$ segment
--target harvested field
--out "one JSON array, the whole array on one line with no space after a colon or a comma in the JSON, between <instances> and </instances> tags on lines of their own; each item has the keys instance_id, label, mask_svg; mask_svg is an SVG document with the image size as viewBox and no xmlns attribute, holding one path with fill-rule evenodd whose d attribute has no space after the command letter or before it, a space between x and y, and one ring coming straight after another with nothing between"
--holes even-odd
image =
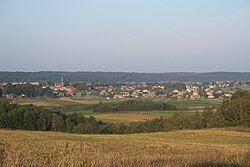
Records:
<instances>
[{"instance_id":1,"label":"harvested field","mask_svg":"<svg viewBox=\"0 0 250 167\"><path fill-rule=\"evenodd\" d=\"M168 166L223 166L227 165L244 166L250 165L249 159L250 141L250 132L238 132L230 130L214 129L209 130L192 130L171 132L144 134L118 135L82 135L61 133L45 132L12 131L6 130L0 130L0 158L2 166L9 166L13 167L18 166L92 166Z\"/></svg>"},{"instance_id":2,"label":"harvested field","mask_svg":"<svg viewBox=\"0 0 250 167\"><path fill-rule=\"evenodd\" d=\"M106 120L110 122L110 121L113 122L123 122L125 121L130 122L143 121L153 119L158 117L156 116L148 115L138 114L129 113L125 114L102 114L94 115L96 119L102 120Z\"/></svg>"}]
</instances>

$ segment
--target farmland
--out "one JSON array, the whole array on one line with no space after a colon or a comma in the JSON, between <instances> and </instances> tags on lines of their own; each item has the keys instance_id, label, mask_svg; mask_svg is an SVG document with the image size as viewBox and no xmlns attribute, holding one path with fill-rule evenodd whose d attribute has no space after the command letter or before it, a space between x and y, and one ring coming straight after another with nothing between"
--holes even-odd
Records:
<instances>
[{"instance_id":1,"label":"farmland","mask_svg":"<svg viewBox=\"0 0 250 167\"><path fill-rule=\"evenodd\" d=\"M99 120L110 122L122 122L126 123L127 122L142 121L155 118L160 116L165 117L171 116L176 111L172 110L164 111L133 111L111 112L95 112L88 108L89 105L97 104L100 102L113 104L124 100L125 99L120 100L116 99L107 100L104 98L97 97L89 98L72 98L68 97L60 98L43 98L31 98L21 99L18 104L31 104L39 106L43 106L51 109L61 111L68 114L76 112L77 113L81 113L86 116L93 115ZM218 99L208 100L209 99L203 100L195 100L181 99L179 100L171 99L158 98L150 100L155 101L166 102L175 105L180 110L184 111L188 113L193 113L197 111L201 112L204 107L217 106L221 104L222 100Z\"/></svg>"},{"instance_id":2,"label":"farmland","mask_svg":"<svg viewBox=\"0 0 250 167\"><path fill-rule=\"evenodd\" d=\"M244 129L244 131L237 131L234 129L210 129L208 130L192 130L168 132L142 134L120 135L85 135L49 132L20 131L0 130L0 162L4 166L211 166L226 165L245 166L250 165L249 159L250 141L250 136L249 129Z\"/></svg>"}]
</instances>

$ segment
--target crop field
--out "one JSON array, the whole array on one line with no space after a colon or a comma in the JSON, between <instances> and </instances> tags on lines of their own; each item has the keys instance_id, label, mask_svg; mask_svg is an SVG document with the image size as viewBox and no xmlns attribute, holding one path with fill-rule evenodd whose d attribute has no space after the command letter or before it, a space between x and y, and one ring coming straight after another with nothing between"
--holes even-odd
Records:
<instances>
[{"instance_id":1,"label":"crop field","mask_svg":"<svg viewBox=\"0 0 250 167\"><path fill-rule=\"evenodd\" d=\"M150 115L134 113L122 113L116 114L110 113L112 114L100 114L94 115L97 120L101 120L107 122L114 122L112 123L121 122L130 122L143 121L153 119L157 117L158 116Z\"/></svg>"},{"instance_id":2,"label":"crop field","mask_svg":"<svg viewBox=\"0 0 250 167\"><path fill-rule=\"evenodd\" d=\"M84 104L96 104L103 100L102 98L98 100L99 99L85 99L87 98L83 99L75 98L64 97L59 99L62 100L75 103Z\"/></svg>"},{"instance_id":3,"label":"crop field","mask_svg":"<svg viewBox=\"0 0 250 167\"><path fill-rule=\"evenodd\" d=\"M72 100L68 98L44 98L41 97L37 98L28 98L19 100L19 102L18 103L22 105L29 104L33 104L33 105L49 107L58 106L64 106L75 105L79 104L79 103Z\"/></svg>"},{"instance_id":4,"label":"crop field","mask_svg":"<svg viewBox=\"0 0 250 167\"><path fill-rule=\"evenodd\" d=\"M101 101L105 103L115 103L123 100L125 99L115 99L107 100L103 98L76 98L64 97L62 98L32 98L23 99L19 101L19 104L32 104L40 106L40 105L45 106L63 106L78 105L83 104L81 105L88 104L96 104L100 102ZM198 100L178 99L179 100L173 99L169 99L157 98L155 99L151 99L154 101L158 101L167 102L171 104L178 105L176 106L180 109L193 109L198 108L198 109L211 106L217 106L221 104L223 100L219 99L210 99Z\"/></svg>"},{"instance_id":5,"label":"crop field","mask_svg":"<svg viewBox=\"0 0 250 167\"><path fill-rule=\"evenodd\" d=\"M35 102L29 101L31 102L23 102L20 104L25 105L32 104L33 105L47 107L48 106L53 107L58 106L62 106L60 104L48 101L33 101Z\"/></svg>"},{"instance_id":6,"label":"crop field","mask_svg":"<svg viewBox=\"0 0 250 167\"><path fill-rule=\"evenodd\" d=\"M91 110L79 110L81 111L77 111L65 112L68 114L76 113L80 113L87 117L89 116L93 116L98 120L99 120L112 123L126 123L138 121L143 121L156 118L157 117L164 115L164 116L168 116L172 115L174 111L167 111L165 112L169 112L168 114L164 113L164 111L152 111L152 113L148 112L128 111L114 113L116 112L112 112L108 113L102 112L94 112Z\"/></svg>"},{"instance_id":7,"label":"crop field","mask_svg":"<svg viewBox=\"0 0 250 167\"><path fill-rule=\"evenodd\" d=\"M156 118L159 117L169 117L173 115L176 111L133 111L115 112L108 112L110 113L102 112L94 112L91 110L78 110L80 111L75 111L65 112L68 114L76 113L80 113L84 115L85 116L93 116L98 120L105 121L103 122L118 123L126 123L138 121L143 121ZM198 110L189 110L184 112L190 114L195 112Z\"/></svg>"},{"instance_id":8,"label":"crop field","mask_svg":"<svg viewBox=\"0 0 250 167\"><path fill-rule=\"evenodd\" d=\"M151 166L191 166L196 167L207 166L224 166L228 165L241 166L246 166L250 165L250 133L246 131L238 131L227 129L210 129L208 130L192 130L143 134L119 135L87 135L71 134L51 132L37 132L0 130L0 166L8 166L12 167L19 166L79 166Z\"/></svg>"},{"instance_id":9,"label":"crop field","mask_svg":"<svg viewBox=\"0 0 250 167\"><path fill-rule=\"evenodd\" d=\"M101 101L106 103L109 102L117 102L117 99L107 100L104 98L99 97L85 98L68 97L56 98L49 98L41 97L38 97L34 98L26 98L18 100L18 103L23 105L28 104L33 104L39 106L45 106L49 107L50 106L63 106L80 105L96 104L99 103Z\"/></svg>"}]
</instances>

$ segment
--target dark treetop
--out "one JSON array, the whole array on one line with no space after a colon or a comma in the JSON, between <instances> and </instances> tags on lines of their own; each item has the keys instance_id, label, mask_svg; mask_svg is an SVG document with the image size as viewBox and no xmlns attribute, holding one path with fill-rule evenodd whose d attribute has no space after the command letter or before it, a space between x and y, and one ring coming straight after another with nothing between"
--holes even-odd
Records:
<instances>
[{"instance_id":1,"label":"dark treetop","mask_svg":"<svg viewBox=\"0 0 250 167\"><path fill-rule=\"evenodd\" d=\"M44 71L40 72L0 72L0 83L7 82L42 81L60 82L62 77L63 77L65 81L70 82L99 82L103 83L126 82L150 82L173 81L179 81L183 82L188 81L211 81L234 80L250 80L250 72L220 72L198 73L183 72L163 73L139 73L117 72L70 72L52 71L54 72L48 71Z\"/></svg>"}]
</instances>

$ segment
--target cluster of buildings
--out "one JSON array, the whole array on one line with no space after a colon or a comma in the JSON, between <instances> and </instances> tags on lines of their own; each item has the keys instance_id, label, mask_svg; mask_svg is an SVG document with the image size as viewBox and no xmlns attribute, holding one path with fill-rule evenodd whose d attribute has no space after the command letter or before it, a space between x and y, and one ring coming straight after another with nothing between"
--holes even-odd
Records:
<instances>
[{"instance_id":1,"label":"cluster of buildings","mask_svg":"<svg viewBox=\"0 0 250 167\"><path fill-rule=\"evenodd\" d=\"M108 99L113 98L119 99L128 98L137 98L142 97L146 98L155 97L157 93L152 90L147 89L147 85L145 84L136 84L132 85L128 84L130 85L114 86L108 86L108 88L107 90L105 86L101 88L102 89L99 94L100 96L104 96ZM100 88L99 86L97 90L100 89Z\"/></svg>"},{"instance_id":2,"label":"cluster of buildings","mask_svg":"<svg viewBox=\"0 0 250 167\"><path fill-rule=\"evenodd\" d=\"M206 83L200 82L186 83L186 90L178 91L180 90L175 90L171 93L174 94L170 97L175 98L184 98L197 99L202 99L206 98L210 99L219 98L230 98L234 92L241 88L242 87L246 86L247 87L249 86L249 82L247 81L222 81L218 82L208 82Z\"/></svg>"},{"instance_id":3,"label":"cluster of buildings","mask_svg":"<svg viewBox=\"0 0 250 167\"><path fill-rule=\"evenodd\" d=\"M239 88L243 86L249 86L250 84L248 81L222 81L218 82L193 82L181 83L184 85L182 86L179 84L172 83L170 88L167 83L128 83L104 85L99 85L101 84L96 85L90 84L88 85L89 89L82 91L78 90L78 96L85 95L92 95L104 97L108 99L114 98L118 99L131 98L140 98L138 97L147 98L177 98L175 99L189 98L193 100L198 99L202 99L209 98L207 99L222 98L230 98L235 91Z\"/></svg>"},{"instance_id":4,"label":"cluster of buildings","mask_svg":"<svg viewBox=\"0 0 250 167\"><path fill-rule=\"evenodd\" d=\"M54 93L59 95L60 93L60 96L68 95L69 96L74 96L74 91L76 91L76 88L72 86L68 85L68 86L61 85L58 85L50 87L54 92Z\"/></svg>"},{"instance_id":5,"label":"cluster of buildings","mask_svg":"<svg viewBox=\"0 0 250 167\"><path fill-rule=\"evenodd\" d=\"M184 83L176 82L145 83L137 83L133 82L129 83L115 83L111 84L91 83L74 83L65 85L62 77L62 82L58 84L53 84L53 86L44 84L42 85L38 82L29 82L30 84L35 85L41 85L45 89L51 89L55 97L70 96L75 96L79 97L86 96L97 96L104 97L107 99L115 98L113 99L136 98L174 98L178 99L189 98L193 100L206 98L210 99L219 98L230 98L235 91L239 88L245 87L249 87L250 91L250 81L230 81L208 82L188 82ZM26 84L28 82L21 82L19 83L15 82L11 85ZM8 83L2 83L0 86L3 87Z\"/></svg>"}]
</instances>

